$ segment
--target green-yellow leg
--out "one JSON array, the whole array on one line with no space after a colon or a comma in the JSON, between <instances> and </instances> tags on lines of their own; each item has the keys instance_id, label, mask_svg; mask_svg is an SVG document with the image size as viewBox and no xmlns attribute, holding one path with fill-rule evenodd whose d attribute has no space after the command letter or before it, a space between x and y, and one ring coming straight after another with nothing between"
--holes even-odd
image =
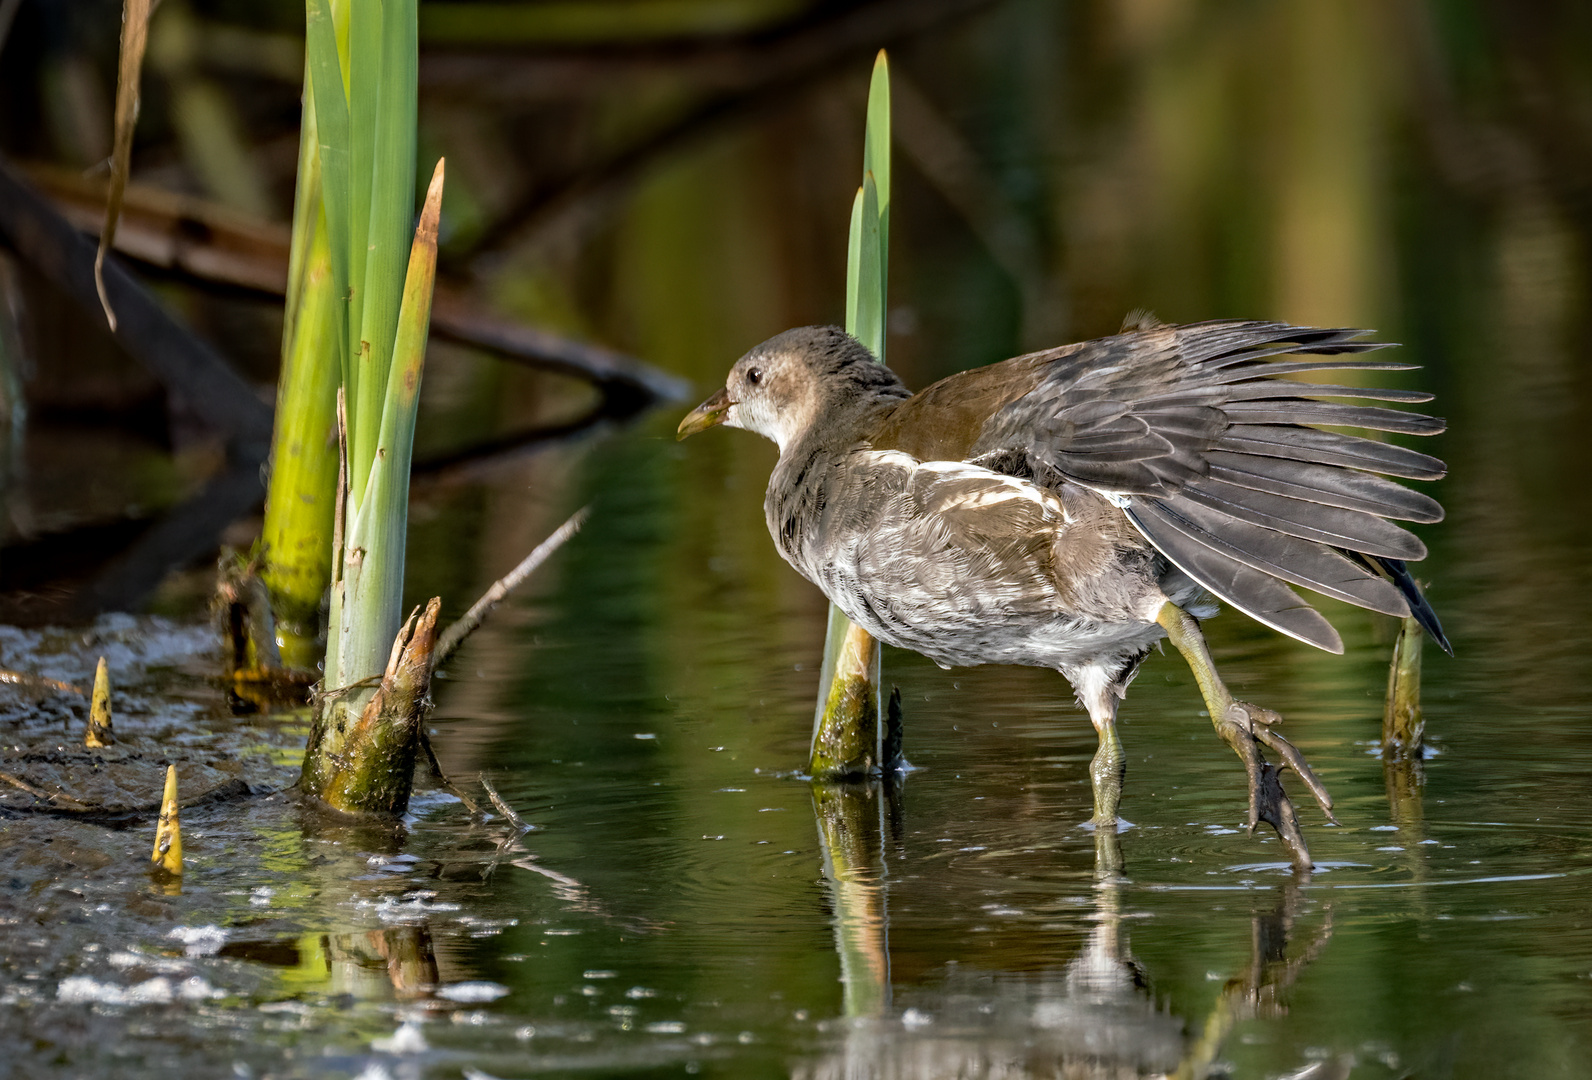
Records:
<instances>
[{"instance_id":1,"label":"green-yellow leg","mask_svg":"<svg viewBox=\"0 0 1592 1080\"><path fill-rule=\"evenodd\" d=\"M1093 792L1094 812L1090 824L1097 827L1104 827L1114 832L1119 820L1118 815L1125 776L1125 756L1113 722L1098 729L1098 749L1091 762L1090 774Z\"/></svg>"},{"instance_id":2,"label":"green-yellow leg","mask_svg":"<svg viewBox=\"0 0 1592 1080\"><path fill-rule=\"evenodd\" d=\"M1089 825L1114 831L1119 822L1118 814L1125 777L1125 755L1115 727L1115 718L1119 692L1105 669L1091 667L1070 671L1068 675L1097 732L1098 748L1089 768L1095 809Z\"/></svg>"},{"instance_id":3,"label":"green-yellow leg","mask_svg":"<svg viewBox=\"0 0 1592 1080\"><path fill-rule=\"evenodd\" d=\"M1291 768L1305 782L1329 819L1333 821L1330 796L1293 744L1270 729L1281 718L1276 712L1235 700L1216 671L1197 621L1170 601L1162 606L1156 620L1166 631L1169 639L1190 665L1219 736L1231 746L1245 765L1250 791L1248 826L1252 832L1260 820L1272 825L1288 848L1295 867L1309 869L1311 861L1293 806L1280 784L1280 767ZM1262 744L1275 750L1283 765L1274 767L1261 753Z\"/></svg>"}]
</instances>

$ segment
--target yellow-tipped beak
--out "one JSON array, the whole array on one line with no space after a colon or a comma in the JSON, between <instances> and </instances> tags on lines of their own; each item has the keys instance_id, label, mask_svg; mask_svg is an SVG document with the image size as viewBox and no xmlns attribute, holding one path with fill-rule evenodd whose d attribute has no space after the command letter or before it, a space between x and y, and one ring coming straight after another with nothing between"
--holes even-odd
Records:
<instances>
[{"instance_id":1,"label":"yellow-tipped beak","mask_svg":"<svg viewBox=\"0 0 1592 1080\"><path fill-rule=\"evenodd\" d=\"M677 439L682 440L687 437L722 423L727 410L737 403L729 399L727 389L721 388L712 396L695 408L682 420L677 429Z\"/></svg>"}]
</instances>

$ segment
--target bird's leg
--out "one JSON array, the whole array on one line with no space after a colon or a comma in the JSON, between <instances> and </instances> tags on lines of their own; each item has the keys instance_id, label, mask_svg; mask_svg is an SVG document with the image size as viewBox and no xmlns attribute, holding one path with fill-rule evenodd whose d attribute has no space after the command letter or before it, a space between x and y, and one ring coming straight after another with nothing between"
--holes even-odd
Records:
<instances>
[{"instance_id":1,"label":"bird's leg","mask_svg":"<svg viewBox=\"0 0 1592 1080\"><path fill-rule=\"evenodd\" d=\"M1312 863L1293 806L1280 784L1280 768L1289 767L1304 781L1329 819L1334 821L1331 798L1295 746L1270 729L1281 717L1276 712L1234 699L1217 673L1197 621L1184 610L1167 601L1161 608L1156 619L1191 667L1218 734L1233 748L1245 765L1250 793L1248 828L1252 832L1260 820L1272 824L1289 850L1294 865L1308 870ZM1262 745L1272 748L1282 760L1281 766L1270 764L1261 752Z\"/></svg>"},{"instance_id":2,"label":"bird's leg","mask_svg":"<svg viewBox=\"0 0 1592 1080\"><path fill-rule=\"evenodd\" d=\"M1088 668L1076 673L1073 681L1081 704L1087 710L1098 737L1098 749L1091 762L1090 773L1093 794L1094 812L1089 824L1094 827L1115 830L1119 822L1118 814L1125 774L1125 757L1115 724L1118 695L1104 669Z\"/></svg>"}]
</instances>

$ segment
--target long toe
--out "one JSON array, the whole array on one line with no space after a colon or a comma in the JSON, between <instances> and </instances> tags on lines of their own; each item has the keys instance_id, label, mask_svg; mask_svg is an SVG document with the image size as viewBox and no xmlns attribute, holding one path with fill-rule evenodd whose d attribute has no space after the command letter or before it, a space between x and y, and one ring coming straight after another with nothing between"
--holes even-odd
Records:
<instances>
[{"instance_id":1,"label":"long toe","mask_svg":"<svg viewBox=\"0 0 1592 1080\"><path fill-rule=\"evenodd\" d=\"M1335 821L1331 814L1332 801L1322 784L1296 747L1271 728L1282 719L1277 712L1234 699L1216 729L1244 762L1249 788L1248 828L1251 833L1262 822L1272 825L1288 849L1291 862L1302 871L1310 869L1311 859L1293 805L1282 786L1280 776L1282 768L1291 768L1307 785L1329 819ZM1263 746L1273 749L1282 760L1277 766L1267 761L1262 751Z\"/></svg>"},{"instance_id":2,"label":"long toe","mask_svg":"<svg viewBox=\"0 0 1592 1080\"><path fill-rule=\"evenodd\" d=\"M1337 824L1333 811L1333 800L1323 784L1308 764L1299 750L1290 741L1268 728L1255 729L1255 738L1260 742L1277 753L1281 760L1281 767L1291 768L1307 786L1328 820L1333 824Z\"/></svg>"},{"instance_id":3,"label":"long toe","mask_svg":"<svg viewBox=\"0 0 1592 1080\"><path fill-rule=\"evenodd\" d=\"M1261 780L1263 759L1254 732L1254 726L1241 703L1233 702L1215 726L1217 733L1235 752L1244 764L1250 792L1250 799L1247 826L1252 833L1259 821Z\"/></svg>"}]
</instances>

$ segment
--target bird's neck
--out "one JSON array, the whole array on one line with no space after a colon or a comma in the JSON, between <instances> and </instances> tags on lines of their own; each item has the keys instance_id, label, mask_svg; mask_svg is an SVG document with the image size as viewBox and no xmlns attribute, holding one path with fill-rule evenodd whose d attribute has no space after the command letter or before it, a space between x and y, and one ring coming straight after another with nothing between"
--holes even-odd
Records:
<instances>
[{"instance_id":1,"label":"bird's neck","mask_svg":"<svg viewBox=\"0 0 1592 1080\"><path fill-rule=\"evenodd\" d=\"M842 396L823 403L813 419L780 446L780 456L771 475L765 499L765 514L769 530L782 555L801 572L808 573L808 542L820 526L834 486L844 481L841 467L849 455L868 444L870 433L878 424L882 414L902 401L903 392Z\"/></svg>"}]
</instances>

